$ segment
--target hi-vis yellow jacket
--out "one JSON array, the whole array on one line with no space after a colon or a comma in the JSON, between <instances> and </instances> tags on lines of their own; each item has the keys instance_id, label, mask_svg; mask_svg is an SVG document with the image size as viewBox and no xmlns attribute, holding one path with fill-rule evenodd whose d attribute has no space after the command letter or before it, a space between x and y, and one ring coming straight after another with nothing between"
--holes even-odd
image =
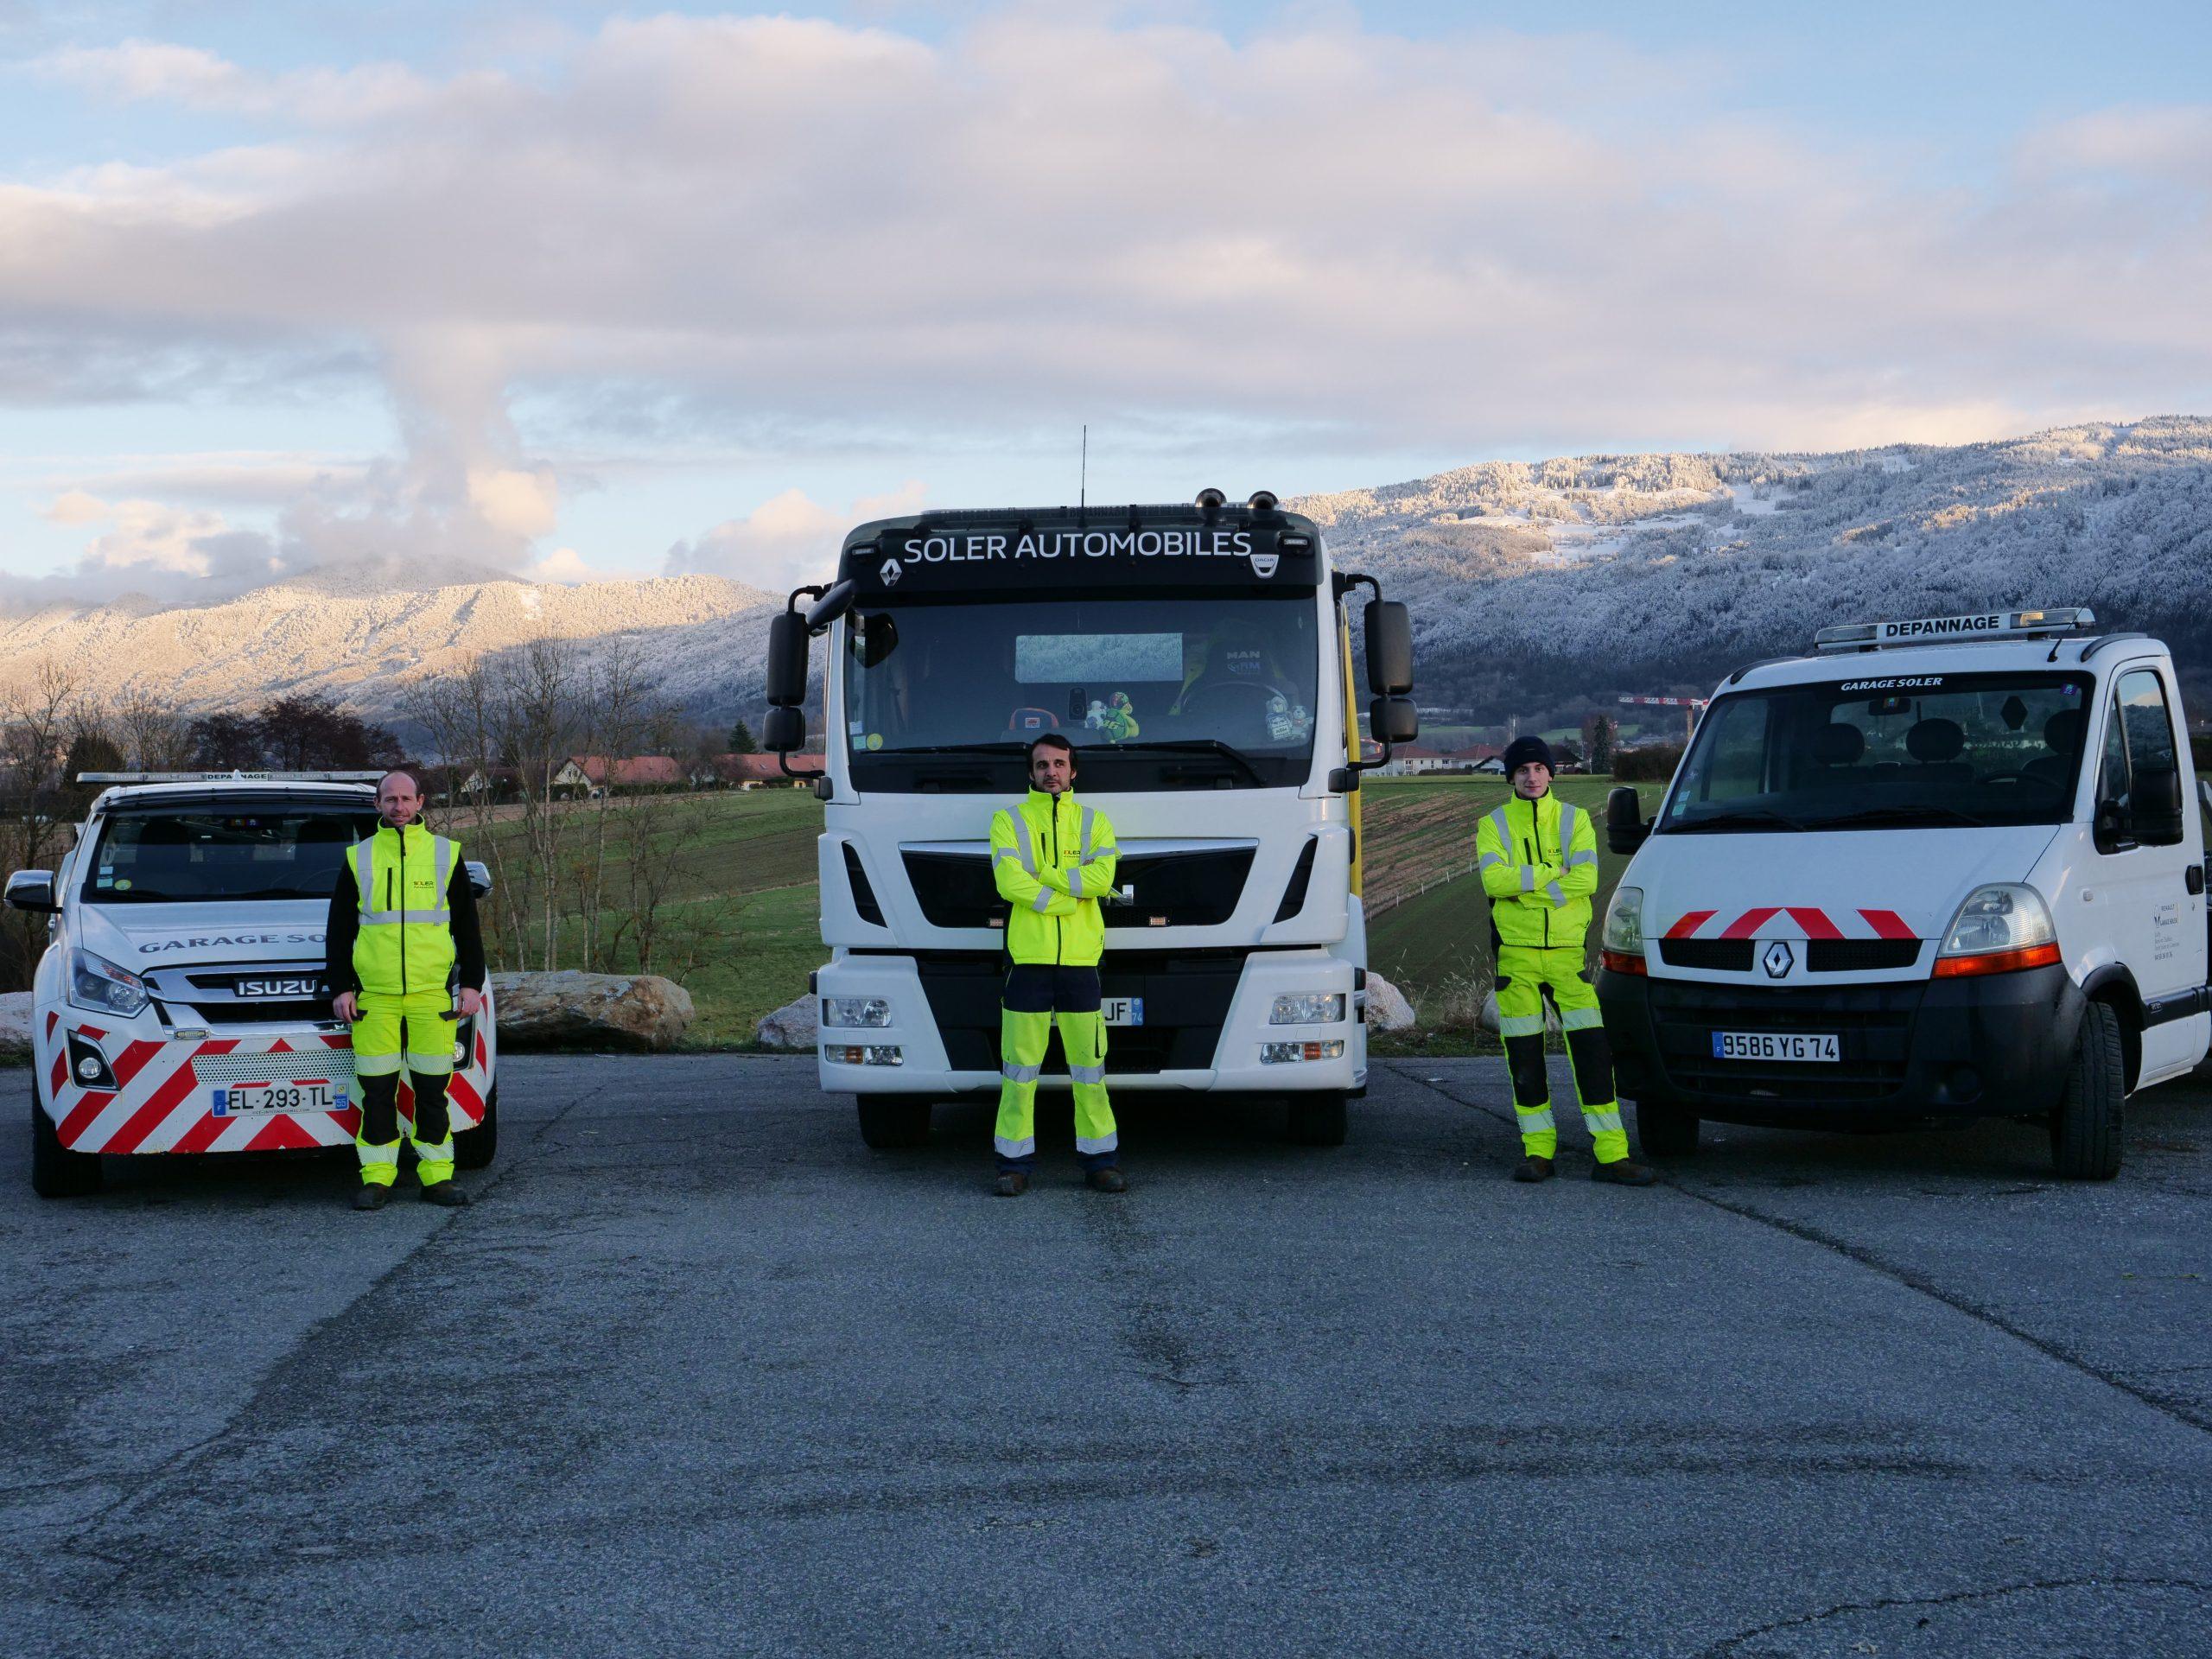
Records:
<instances>
[{"instance_id":1,"label":"hi-vis yellow jacket","mask_svg":"<svg viewBox=\"0 0 2212 1659\"><path fill-rule=\"evenodd\" d=\"M989 841L996 891L1013 906L1007 929L1007 951L1016 963L1094 967L1102 955L1104 927L1099 899L1112 890L1119 856L1113 829L1105 814L1078 804L1072 790L1058 798L1033 789L1018 807L993 814Z\"/></svg>"},{"instance_id":2,"label":"hi-vis yellow jacket","mask_svg":"<svg viewBox=\"0 0 2212 1659\"><path fill-rule=\"evenodd\" d=\"M362 990L383 995L444 994L457 957L448 890L463 868L458 843L431 833L417 821L399 830L385 824L350 850L348 863L359 906L359 931L352 949L352 965Z\"/></svg>"},{"instance_id":3,"label":"hi-vis yellow jacket","mask_svg":"<svg viewBox=\"0 0 2212 1659\"><path fill-rule=\"evenodd\" d=\"M1502 945L1541 948L1582 947L1592 913L1592 898L1599 884L1599 861L1592 816L1548 791L1533 803L1516 795L1482 820L1476 836L1478 864L1484 893L1491 899L1493 924Z\"/></svg>"}]
</instances>

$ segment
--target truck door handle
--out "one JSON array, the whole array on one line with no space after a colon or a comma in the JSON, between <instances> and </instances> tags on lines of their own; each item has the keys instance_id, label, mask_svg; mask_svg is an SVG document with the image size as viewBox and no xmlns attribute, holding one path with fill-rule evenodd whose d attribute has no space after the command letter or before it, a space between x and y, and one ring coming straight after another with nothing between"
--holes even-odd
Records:
<instances>
[{"instance_id":1,"label":"truck door handle","mask_svg":"<svg viewBox=\"0 0 2212 1659\"><path fill-rule=\"evenodd\" d=\"M2202 895L2205 890L2206 877L2204 867L2201 864L2191 864L2185 872L2185 885L2188 892L2192 895Z\"/></svg>"}]
</instances>

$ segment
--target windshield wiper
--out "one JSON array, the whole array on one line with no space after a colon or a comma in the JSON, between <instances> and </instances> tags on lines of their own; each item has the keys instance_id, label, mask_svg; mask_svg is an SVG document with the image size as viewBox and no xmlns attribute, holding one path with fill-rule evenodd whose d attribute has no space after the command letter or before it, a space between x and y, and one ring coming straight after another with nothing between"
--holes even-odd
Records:
<instances>
[{"instance_id":1,"label":"windshield wiper","mask_svg":"<svg viewBox=\"0 0 2212 1659\"><path fill-rule=\"evenodd\" d=\"M1951 807L1934 804L1913 805L1899 804L1865 809L1838 816L1807 821L1805 827L1815 830L1854 825L1880 823L1939 823L1966 827L1987 827L1987 821Z\"/></svg>"},{"instance_id":2,"label":"windshield wiper","mask_svg":"<svg viewBox=\"0 0 2212 1659\"><path fill-rule=\"evenodd\" d=\"M1686 833L1745 829L1753 830L1776 828L1790 831L1801 831L1808 826L1792 818L1764 809L1740 809L1715 814L1694 820L1669 823L1664 826L1662 833Z\"/></svg>"},{"instance_id":3,"label":"windshield wiper","mask_svg":"<svg viewBox=\"0 0 2212 1659\"><path fill-rule=\"evenodd\" d=\"M1212 755L1230 760L1243 770L1254 784L1265 787L1266 779L1252 760L1236 747L1217 738L1117 742L1105 746L1091 746L1083 753L1126 753L1138 752Z\"/></svg>"},{"instance_id":4,"label":"windshield wiper","mask_svg":"<svg viewBox=\"0 0 2212 1659\"><path fill-rule=\"evenodd\" d=\"M1030 746L1019 741L994 741L983 742L887 747L863 752L868 758L945 755L972 756L1023 755Z\"/></svg>"}]
</instances>

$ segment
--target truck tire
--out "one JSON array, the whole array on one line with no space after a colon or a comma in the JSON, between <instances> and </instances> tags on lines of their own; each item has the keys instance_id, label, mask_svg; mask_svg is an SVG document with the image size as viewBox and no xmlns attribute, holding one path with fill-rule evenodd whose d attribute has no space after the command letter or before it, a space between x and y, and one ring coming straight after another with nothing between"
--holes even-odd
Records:
<instances>
[{"instance_id":1,"label":"truck tire","mask_svg":"<svg viewBox=\"0 0 2212 1659\"><path fill-rule=\"evenodd\" d=\"M2108 1004L2094 1001L2087 1005L2064 1091L2050 1121L2052 1158L2056 1173L2067 1179L2100 1180L2113 1179L2121 1166L2125 1064L2120 1016Z\"/></svg>"},{"instance_id":2,"label":"truck tire","mask_svg":"<svg viewBox=\"0 0 2212 1659\"><path fill-rule=\"evenodd\" d=\"M34 1191L41 1198L54 1198L89 1196L101 1190L103 1177L100 1154L78 1152L63 1147L35 1083L30 1107L32 1143L31 1180Z\"/></svg>"},{"instance_id":3,"label":"truck tire","mask_svg":"<svg viewBox=\"0 0 2212 1659\"><path fill-rule=\"evenodd\" d=\"M1341 1147L1346 1140L1348 1123L1347 1096L1341 1092L1290 1096L1287 1104L1287 1132L1290 1140L1298 1144L1319 1147Z\"/></svg>"},{"instance_id":4,"label":"truck tire","mask_svg":"<svg viewBox=\"0 0 2212 1659\"><path fill-rule=\"evenodd\" d=\"M856 1096L858 1118L861 1137L868 1147L878 1150L912 1149L927 1145L931 1130L932 1103L928 1097L904 1095L862 1095Z\"/></svg>"},{"instance_id":5,"label":"truck tire","mask_svg":"<svg viewBox=\"0 0 2212 1659\"><path fill-rule=\"evenodd\" d=\"M1662 1097L1639 1097L1636 1102L1638 1148L1648 1157L1673 1158L1694 1155L1698 1148L1700 1119L1686 1105Z\"/></svg>"},{"instance_id":6,"label":"truck tire","mask_svg":"<svg viewBox=\"0 0 2212 1659\"><path fill-rule=\"evenodd\" d=\"M496 1154L498 1141L498 1087L495 1082L486 1101L483 1118L476 1127L461 1132L454 1136L456 1168L474 1171L484 1169L491 1165Z\"/></svg>"}]
</instances>

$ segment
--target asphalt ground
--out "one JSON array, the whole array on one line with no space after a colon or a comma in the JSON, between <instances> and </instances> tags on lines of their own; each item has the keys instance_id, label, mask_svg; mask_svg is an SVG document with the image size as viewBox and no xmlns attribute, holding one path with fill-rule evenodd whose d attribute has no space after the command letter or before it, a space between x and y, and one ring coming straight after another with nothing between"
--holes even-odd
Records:
<instances>
[{"instance_id":1,"label":"asphalt ground","mask_svg":"<svg viewBox=\"0 0 2212 1659\"><path fill-rule=\"evenodd\" d=\"M1029 1197L990 1198L986 1109L944 1108L927 1150L872 1154L805 1059L510 1058L501 1156L457 1213L410 1201L353 1214L346 1166L327 1156L125 1160L95 1199L41 1203L29 1192L21 1071L0 1167L0 1653L73 1654L1160 1654L2202 1655L2212 1649L2212 1095L2173 1086L2132 1102L2129 1166L2111 1185L2055 1181L2040 1134L2014 1126L1865 1138L1729 1129L1648 1191L1594 1185L1573 1130L1560 1180L1520 1187L1501 1061L1386 1062L1342 1150L1291 1147L1262 1109L1123 1103L1127 1197L1081 1190L1062 1116Z\"/></svg>"}]
</instances>

